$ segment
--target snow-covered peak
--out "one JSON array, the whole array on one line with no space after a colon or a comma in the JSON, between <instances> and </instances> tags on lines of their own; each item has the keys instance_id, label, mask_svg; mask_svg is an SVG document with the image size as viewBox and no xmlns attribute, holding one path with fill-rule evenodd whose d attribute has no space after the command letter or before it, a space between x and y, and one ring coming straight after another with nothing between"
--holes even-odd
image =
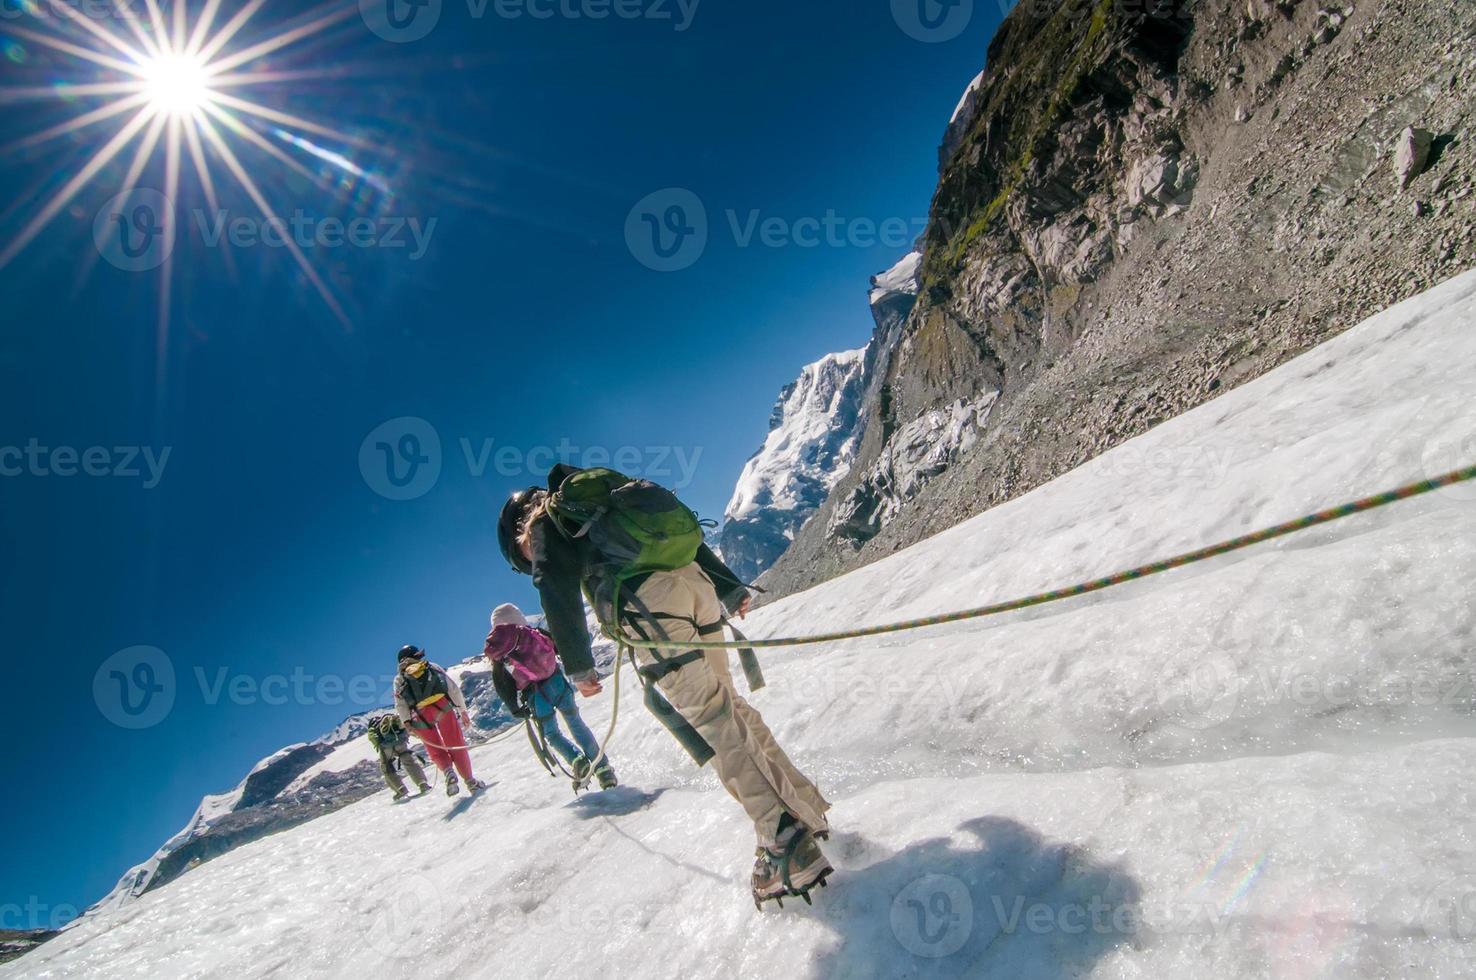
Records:
<instances>
[{"instance_id":1,"label":"snow-covered peak","mask_svg":"<svg viewBox=\"0 0 1476 980\"><path fill-rule=\"evenodd\" d=\"M784 388L772 413L769 432L761 449L747 462L726 510L721 546L724 559L738 575L750 580L767 568L787 546L796 531L851 468L859 439L857 428L864 385L866 347L829 355L805 367L796 381Z\"/></svg>"},{"instance_id":2,"label":"snow-covered peak","mask_svg":"<svg viewBox=\"0 0 1476 980\"><path fill-rule=\"evenodd\" d=\"M872 278L871 286L870 302L874 305L890 295L897 294L915 296L920 289L919 278L923 255L920 251L913 251L888 270Z\"/></svg>"},{"instance_id":3,"label":"snow-covered peak","mask_svg":"<svg viewBox=\"0 0 1476 980\"><path fill-rule=\"evenodd\" d=\"M729 521L751 517L761 508L788 510L801 506L808 497L802 484L814 479L831 487L848 469L855 450L854 437L834 442L837 416L845 413L847 400L856 395L856 383L861 375L866 348L828 355L804 368L798 379L782 391L771 418L771 428L762 448L747 462L724 514Z\"/></svg>"},{"instance_id":4,"label":"snow-covered peak","mask_svg":"<svg viewBox=\"0 0 1476 980\"><path fill-rule=\"evenodd\" d=\"M972 110L972 105L985 77L985 72L981 71L970 83L962 95L956 108L950 118L950 126L956 123Z\"/></svg>"},{"instance_id":5,"label":"snow-covered peak","mask_svg":"<svg viewBox=\"0 0 1476 980\"><path fill-rule=\"evenodd\" d=\"M964 137L972 125L977 114L979 98L984 86L985 72L981 72L965 89L945 129L943 140L939 150L940 170L946 166L961 145Z\"/></svg>"}]
</instances>

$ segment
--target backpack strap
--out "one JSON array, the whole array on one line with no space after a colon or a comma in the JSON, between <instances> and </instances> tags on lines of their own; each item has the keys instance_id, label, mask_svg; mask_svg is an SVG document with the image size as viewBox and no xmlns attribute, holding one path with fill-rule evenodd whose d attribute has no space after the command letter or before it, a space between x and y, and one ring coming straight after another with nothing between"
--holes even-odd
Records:
<instances>
[{"instance_id":1,"label":"backpack strap","mask_svg":"<svg viewBox=\"0 0 1476 980\"><path fill-rule=\"evenodd\" d=\"M647 648L646 652L652 657L655 663L637 668L638 675L652 683L656 683L686 666L705 658L706 652L700 649L690 650L674 656L663 656L657 649ZM668 640L669 636L657 621L658 617L688 622L696 627L695 622L685 617L655 614L636 595L632 594L627 598L637 614L648 622L659 639ZM635 617L629 617L627 623L642 639L649 640L653 637L645 631Z\"/></svg>"},{"instance_id":2,"label":"backpack strap","mask_svg":"<svg viewBox=\"0 0 1476 980\"><path fill-rule=\"evenodd\" d=\"M556 775L548 757L546 746L540 733L536 733L531 717L524 717L525 730L531 746L537 759L550 776Z\"/></svg>"},{"instance_id":3,"label":"backpack strap","mask_svg":"<svg viewBox=\"0 0 1476 980\"><path fill-rule=\"evenodd\" d=\"M692 625L700 637L721 633L725 626L732 631L734 638L744 643L748 639L731 621L725 618L705 626L697 623L693 618L670 614L654 613L633 594L628 599L639 614L652 624L661 639L669 638L656 621L660 619L680 621ZM650 666L638 668L638 673L656 682L687 665L705 657L706 651L701 649L686 652L673 657L664 657L654 649L646 650L657 662ZM739 649L739 660L750 693L763 689L767 683L764 677L755 652L750 646ZM628 623L644 639L651 639L633 619Z\"/></svg>"},{"instance_id":4,"label":"backpack strap","mask_svg":"<svg viewBox=\"0 0 1476 980\"><path fill-rule=\"evenodd\" d=\"M652 678L649 673L650 668L643 668L637 663L633 648L627 645L625 649L641 681L646 707L677 741L700 768L715 757L715 751L697 729L664 698L656 684L665 674ZM627 624L643 639L652 639L638 623L632 619ZM659 639L670 639L654 619L649 622ZM667 669L666 674L675 672L698 658L694 657ZM658 665L664 662L655 651L648 650L658 661ZM702 651L689 651L683 658L692 654L705 655ZM682 658L665 658L665 663Z\"/></svg>"}]
</instances>

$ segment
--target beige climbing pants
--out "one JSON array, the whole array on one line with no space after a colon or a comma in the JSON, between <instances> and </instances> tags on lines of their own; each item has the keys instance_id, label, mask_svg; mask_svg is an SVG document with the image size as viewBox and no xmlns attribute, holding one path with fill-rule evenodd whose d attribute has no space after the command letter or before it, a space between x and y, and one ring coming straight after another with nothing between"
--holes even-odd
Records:
<instances>
[{"instance_id":1,"label":"beige climbing pants","mask_svg":"<svg viewBox=\"0 0 1476 980\"><path fill-rule=\"evenodd\" d=\"M758 711L736 693L726 650L707 650L706 656L662 678L658 685L673 707L700 733L714 751L713 765L721 783L752 819L760 846L773 847L781 818L786 811L812 831L825 832L829 827L825 816L831 805L780 749ZM651 573L635 594L670 639L678 642L698 639L698 627L721 622L726 617L713 583L696 562L680 570ZM656 662L650 650L637 649L637 659L643 666ZM661 657L680 656L682 650L660 650Z\"/></svg>"}]
</instances>

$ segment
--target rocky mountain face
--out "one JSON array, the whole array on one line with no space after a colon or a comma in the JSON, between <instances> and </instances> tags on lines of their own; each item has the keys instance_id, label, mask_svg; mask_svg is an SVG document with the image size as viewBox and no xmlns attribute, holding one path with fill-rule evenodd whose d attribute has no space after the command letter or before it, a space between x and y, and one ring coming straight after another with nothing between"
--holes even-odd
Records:
<instances>
[{"instance_id":1,"label":"rocky mountain face","mask_svg":"<svg viewBox=\"0 0 1476 980\"><path fill-rule=\"evenodd\" d=\"M758 577L789 547L803 526L827 499L835 486L849 474L861 440L864 419L875 412L885 389L879 384L917 297L922 254L914 251L871 281L870 304L875 327L867 347L830 356L804 368L799 378L782 390L771 416L769 433L762 448L747 462L725 514L725 520L715 547L736 573L750 581Z\"/></svg>"},{"instance_id":2,"label":"rocky mountain face","mask_svg":"<svg viewBox=\"0 0 1476 980\"><path fill-rule=\"evenodd\" d=\"M1470 141L1476 89L1476 4L1461 0L1024 0L1010 13L989 48L985 73L965 95L945 137L940 178L923 242L919 295L896 328L873 340L858 449L850 469L763 581L775 592L794 591L875 559L1041 485L1134 436L1265 372L1378 311L1476 264L1476 162ZM1203 461L1187 458L1154 462L1168 480L1193 479Z\"/></svg>"},{"instance_id":3,"label":"rocky mountain face","mask_svg":"<svg viewBox=\"0 0 1476 980\"><path fill-rule=\"evenodd\" d=\"M55 930L41 929L15 930L8 929L0 929L0 963L4 963L24 955L58 934Z\"/></svg>"}]
</instances>

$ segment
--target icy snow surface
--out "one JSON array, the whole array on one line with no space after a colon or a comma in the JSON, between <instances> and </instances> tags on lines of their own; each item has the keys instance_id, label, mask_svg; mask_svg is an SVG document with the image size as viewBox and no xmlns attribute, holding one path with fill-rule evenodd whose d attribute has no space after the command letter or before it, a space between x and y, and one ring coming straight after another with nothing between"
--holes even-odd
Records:
<instances>
[{"instance_id":1,"label":"icy snow surface","mask_svg":"<svg viewBox=\"0 0 1476 980\"><path fill-rule=\"evenodd\" d=\"M1033 612L872 640L768 652L769 688L754 696L780 741L835 801L830 852L839 872L815 902L757 913L746 895L752 834L709 770L694 770L627 688L612 756L628 787L574 801L566 784L543 775L517 738L473 752L490 791L475 801L434 796L391 807L386 793L220 857L114 913L97 915L1 971L1 977L353 976L870 977L1451 977L1476 975L1476 847L1470 819L1476 775L1476 721L1471 690L1476 488L1456 488L1199 566ZM1113 572L1462 464L1476 454L1476 273L1419 298L1019 499L866 568L761 610L745 625L753 636L806 633L952 610ZM608 687L585 711L602 736L611 702Z\"/></svg>"}]
</instances>

